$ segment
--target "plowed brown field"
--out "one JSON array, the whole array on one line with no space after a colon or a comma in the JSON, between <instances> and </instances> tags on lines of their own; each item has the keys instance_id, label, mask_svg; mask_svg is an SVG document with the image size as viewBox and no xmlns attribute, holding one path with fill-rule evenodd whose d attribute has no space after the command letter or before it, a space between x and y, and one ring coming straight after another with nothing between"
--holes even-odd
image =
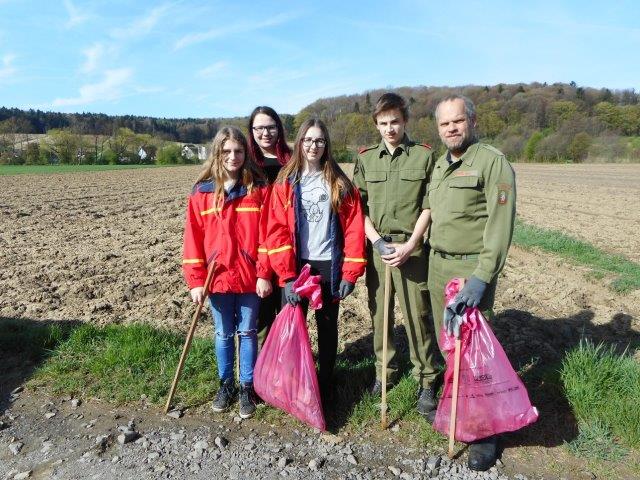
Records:
<instances>
[{"instance_id":1,"label":"plowed brown field","mask_svg":"<svg viewBox=\"0 0 640 480\"><path fill-rule=\"evenodd\" d=\"M40 320L77 320L101 324L141 321L186 331L193 310L181 274L181 240L186 199L199 167L167 168L72 174L0 177L0 317ZM604 282L589 275L586 268L567 263L551 255L513 247L499 283L494 328L514 366L524 372L554 364L583 337L616 345L640 344L640 290L622 296L607 289ZM612 252L621 253L640 262L640 215L637 205L640 195L640 165L516 165L518 188L518 215L526 222L563 231ZM562 470L566 454L558 449L546 450L537 447L554 447L575 436L576 427L567 407L534 376L527 380L533 402L542 413L538 424L510 436L507 446L530 446L534 449L510 449L510 453L536 471L540 454ZM360 281L353 295L343 302L340 326L341 349L346 356L372 354L365 286ZM199 334L211 335L211 323L202 321Z\"/></svg>"},{"instance_id":2,"label":"plowed brown field","mask_svg":"<svg viewBox=\"0 0 640 480\"><path fill-rule=\"evenodd\" d=\"M34 319L79 320L99 323L142 321L170 327L184 327L192 310L181 275L181 239L186 198L199 167L169 168L54 175L1 177L0 195L0 315L6 317L25 317ZM593 243L606 250L625 254L640 261L640 211L635 205L640 197L640 165L516 165L518 188L518 215L525 221L544 227L556 228ZM497 311L517 309L543 319L570 317L588 310L592 322L605 326L620 315L632 319L636 329L640 304L638 291L622 297L606 290L599 281L586 278L582 269L545 254L525 252L513 246L499 289ZM369 332L365 293L362 284L343 305L342 340L349 343Z\"/></svg>"}]
</instances>

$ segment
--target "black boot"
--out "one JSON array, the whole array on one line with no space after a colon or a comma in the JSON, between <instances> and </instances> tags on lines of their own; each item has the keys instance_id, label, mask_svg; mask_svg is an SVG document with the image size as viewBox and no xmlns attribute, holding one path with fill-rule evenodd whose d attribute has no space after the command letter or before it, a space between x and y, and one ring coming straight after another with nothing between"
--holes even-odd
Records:
<instances>
[{"instance_id":1,"label":"black boot","mask_svg":"<svg viewBox=\"0 0 640 480\"><path fill-rule=\"evenodd\" d=\"M426 387L422 387L418 390L417 411L426 419L428 423L432 424L434 422L437 409L437 402L435 398L433 385L430 385Z\"/></svg>"},{"instance_id":2,"label":"black boot","mask_svg":"<svg viewBox=\"0 0 640 480\"><path fill-rule=\"evenodd\" d=\"M468 466L471 470L478 471L486 471L496 464L498 449L498 435L494 435L476 441L469 445Z\"/></svg>"},{"instance_id":3,"label":"black boot","mask_svg":"<svg viewBox=\"0 0 640 480\"><path fill-rule=\"evenodd\" d=\"M373 396L376 397L381 395L382 389L382 384L381 380L376 379L372 385L368 388L369 393ZM394 386L394 383L389 381L388 381L386 385L387 394Z\"/></svg>"}]
</instances>

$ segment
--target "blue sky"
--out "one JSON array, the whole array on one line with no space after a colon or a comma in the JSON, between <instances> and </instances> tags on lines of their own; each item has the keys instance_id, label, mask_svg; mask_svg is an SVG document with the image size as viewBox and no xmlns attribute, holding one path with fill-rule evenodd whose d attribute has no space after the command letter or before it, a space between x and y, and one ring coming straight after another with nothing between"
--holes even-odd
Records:
<instances>
[{"instance_id":1,"label":"blue sky","mask_svg":"<svg viewBox=\"0 0 640 480\"><path fill-rule=\"evenodd\" d=\"M257 104L267 104L284 113L295 113L318 98L366 91L375 88L425 85L430 86L532 82L574 81L583 86L640 89L640 6L637 2L533 1L365 1L176 1L160 2L111 0L0 0L0 106L71 112L93 112L174 117L246 116Z\"/></svg>"}]
</instances>

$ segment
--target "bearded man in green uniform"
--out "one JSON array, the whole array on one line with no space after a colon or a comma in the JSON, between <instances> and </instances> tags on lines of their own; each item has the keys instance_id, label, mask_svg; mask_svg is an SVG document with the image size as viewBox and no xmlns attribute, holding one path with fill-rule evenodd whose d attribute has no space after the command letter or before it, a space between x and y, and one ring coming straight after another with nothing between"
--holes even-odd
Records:
<instances>
[{"instance_id":1,"label":"bearded man in green uniform","mask_svg":"<svg viewBox=\"0 0 640 480\"><path fill-rule=\"evenodd\" d=\"M428 189L428 205L431 210L429 273L428 282L436 332L439 332L444 320L449 331L459 329L460 325L452 325L459 318L453 313L462 313L466 307L478 307L490 322L494 317L493 306L498 275L504 265L512 237L515 219L516 191L514 171L502 153L493 147L477 141L475 106L471 100L461 95L450 95L439 102L435 114L440 138L448 150L435 164ZM497 453L497 437L493 436L475 442L470 446L468 464L471 469L485 471L495 464ZM454 277L466 278L464 286L447 309L452 314L444 315L444 287Z\"/></svg>"},{"instance_id":2,"label":"bearded man in green uniform","mask_svg":"<svg viewBox=\"0 0 640 480\"><path fill-rule=\"evenodd\" d=\"M382 137L380 143L361 150L354 169L354 183L361 194L365 216L365 234L369 240L366 279L369 297L369 308L372 316L376 359L376 380L371 389L372 394L379 395L381 391L383 340L384 279L386 264L391 267L390 318L388 329L388 379L388 386L396 382L397 366L395 360L393 309L396 293L404 318L413 368L412 373L419 386L417 404L417 410L432 422L435 416L434 382L438 371L434 358L438 353L433 336L433 326L428 319L427 256L423 247L424 237L431 216L427 206L427 185L434 161L430 146L413 142L404 134L408 116L408 109L403 98L393 93L385 93L379 99L373 113L373 120Z\"/></svg>"}]
</instances>

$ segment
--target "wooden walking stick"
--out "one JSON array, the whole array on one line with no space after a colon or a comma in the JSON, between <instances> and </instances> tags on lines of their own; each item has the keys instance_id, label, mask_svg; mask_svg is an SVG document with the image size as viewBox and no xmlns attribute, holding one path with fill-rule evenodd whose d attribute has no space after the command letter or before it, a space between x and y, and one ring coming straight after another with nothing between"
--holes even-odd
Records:
<instances>
[{"instance_id":1,"label":"wooden walking stick","mask_svg":"<svg viewBox=\"0 0 640 480\"><path fill-rule=\"evenodd\" d=\"M461 345L460 332L458 332L455 342L454 365L452 399L449 432L449 437L448 454L449 458L453 458L454 452L457 406L459 383L460 355L461 357ZM465 282L465 278L460 278L460 283L459 290L463 287Z\"/></svg>"},{"instance_id":2,"label":"wooden walking stick","mask_svg":"<svg viewBox=\"0 0 640 480\"><path fill-rule=\"evenodd\" d=\"M215 263L213 260L209 267L204 287L204 296L202 300L198 305L196 310L193 316L190 328L188 332L182 352L169 393L165 406L164 413L168 413L184 365L190 347L197 323L199 317L205 301L208 296L209 289L213 276L213 272L215 268Z\"/></svg>"},{"instance_id":3,"label":"wooden walking stick","mask_svg":"<svg viewBox=\"0 0 640 480\"><path fill-rule=\"evenodd\" d=\"M387 417L386 391L387 387L387 349L388 335L389 313L391 274L391 266L385 263L384 299L383 314L383 345L382 368L382 376L381 380L382 384L381 399L381 426L383 430L387 428L388 424Z\"/></svg>"}]
</instances>

